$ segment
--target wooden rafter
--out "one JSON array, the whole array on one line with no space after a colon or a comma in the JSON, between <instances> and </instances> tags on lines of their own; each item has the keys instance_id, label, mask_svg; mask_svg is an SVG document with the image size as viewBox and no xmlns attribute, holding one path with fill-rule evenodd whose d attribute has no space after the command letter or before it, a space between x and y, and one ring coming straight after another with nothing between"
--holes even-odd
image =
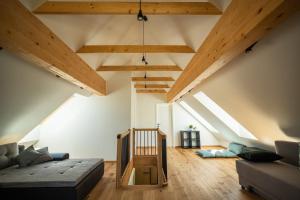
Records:
<instances>
[{"instance_id":1,"label":"wooden rafter","mask_svg":"<svg viewBox=\"0 0 300 200\"><path fill-rule=\"evenodd\" d=\"M175 100L193 88L203 80L225 65L237 56L244 52L244 50L255 42L259 40L273 29L277 25L293 13L299 9L299 1L295 0L233 0L207 37L195 55L175 83L167 95L168 102Z\"/></svg>"},{"instance_id":2,"label":"wooden rafter","mask_svg":"<svg viewBox=\"0 0 300 200\"><path fill-rule=\"evenodd\" d=\"M0 2L0 46L14 53L16 53L26 59L52 72L69 81L98 94L105 95L106 93L106 82L75 53L34 15L30 12L17 0L4 0Z\"/></svg>"},{"instance_id":3,"label":"wooden rafter","mask_svg":"<svg viewBox=\"0 0 300 200\"><path fill-rule=\"evenodd\" d=\"M135 84L134 87L140 89L153 88L151 89L156 88L169 88L169 85L167 84Z\"/></svg>"},{"instance_id":4,"label":"wooden rafter","mask_svg":"<svg viewBox=\"0 0 300 200\"><path fill-rule=\"evenodd\" d=\"M151 53L194 53L194 50L188 46L184 45L143 45L145 46L139 45L85 45L78 50L77 53L144 53L142 52Z\"/></svg>"},{"instance_id":5,"label":"wooden rafter","mask_svg":"<svg viewBox=\"0 0 300 200\"><path fill-rule=\"evenodd\" d=\"M137 82L145 81L149 82L154 81L165 81L165 82L169 81L173 81L175 80L171 77L146 77L148 78L140 77L132 77L132 81Z\"/></svg>"},{"instance_id":6,"label":"wooden rafter","mask_svg":"<svg viewBox=\"0 0 300 200\"><path fill-rule=\"evenodd\" d=\"M33 11L37 14L99 14L130 15L134 15L138 13L139 7L138 2L82 2L75 1L57 2L47 1ZM216 6L209 2L143 2L142 7L143 13L147 14L156 15L218 15L222 14L221 10L216 7Z\"/></svg>"},{"instance_id":7,"label":"wooden rafter","mask_svg":"<svg viewBox=\"0 0 300 200\"><path fill-rule=\"evenodd\" d=\"M153 65L141 66L127 65L125 66L101 66L97 68L97 71L182 71L182 69L176 65Z\"/></svg>"},{"instance_id":8,"label":"wooden rafter","mask_svg":"<svg viewBox=\"0 0 300 200\"><path fill-rule=\"evenodd\" d=\"M166 90L162 89L149 89L151 90L143 89L138 89L137 88L136 93L166 93Z\"/></svg>"}]
</instances>

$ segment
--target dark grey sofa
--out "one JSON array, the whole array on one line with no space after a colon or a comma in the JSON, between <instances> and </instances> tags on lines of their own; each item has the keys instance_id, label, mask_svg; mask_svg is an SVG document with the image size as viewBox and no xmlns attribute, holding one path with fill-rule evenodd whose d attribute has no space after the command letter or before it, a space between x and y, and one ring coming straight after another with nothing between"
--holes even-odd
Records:
<instances>
[{"instance_id":1,"label":"dark grey sofa","mask_svg":"<svg viewBox=\"0 0 300 200\"><path fill-rule=\"evenodd\" d=\"M60 161L52 161L26 167L20 168L12 162L13 158L18 154L18 148L16 143L12 143L14 144L0 145L0 197L6 196L12 200L16 199L47 200L83 200L86 196L102 177L104 172L104 163L103 159L71 159Z\"/></svg>"},{"instance_id":2,"label":"dark grey sofa","mask_svg":"<svg viewBox=\"0 0 300 200\"><path fill-rule=\"evenodd\" d=\"M243 189L251 190L259 194L267 199L276 200L300 200L300 171L298 163L299 163L299 143L282 141L275 141L276 150L277 154L281 155L284 158L280 161L260 163L243 160L236 160L236 167L239 177L239 182Z\"/></svg>"}]
</instances>

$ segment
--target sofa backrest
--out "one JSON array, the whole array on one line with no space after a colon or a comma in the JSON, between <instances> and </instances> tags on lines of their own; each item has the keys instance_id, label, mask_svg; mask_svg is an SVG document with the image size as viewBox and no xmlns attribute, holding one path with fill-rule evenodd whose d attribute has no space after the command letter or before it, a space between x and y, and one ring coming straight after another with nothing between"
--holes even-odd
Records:
<instances>
[{"instance_id":1,"label":"sofa backrest","mask_svg":"<svg viewBox=\"0 0 300 200\"><path fill-rule=\"evenodd\" d=\"M287 163L297 166L300 166L300 144L299 142L281 141L275 141L276 153L282 156L284 158L280 161Z\"/></svg>"},{"instance_id":2,"label":"sofa backrest","mask_svg":"<svg viewBox=\"0 0 300 200\"><path fill-rule=\"evenodd\" d=\"M10 166L14 163L12 161L18 154L18 147L17 143L12 143L8 144L0 145L0 169L2 169Z\"/></svg>"}]
</instances>

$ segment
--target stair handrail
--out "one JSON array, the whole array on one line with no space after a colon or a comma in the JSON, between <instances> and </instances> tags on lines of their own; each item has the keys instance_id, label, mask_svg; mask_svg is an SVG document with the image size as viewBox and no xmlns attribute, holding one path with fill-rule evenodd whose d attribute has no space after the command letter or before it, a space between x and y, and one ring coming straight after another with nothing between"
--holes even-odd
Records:
<instances>
[{"instance_id":1,"label":"stair handrail","mask_svg":"<svg viewBox=\"0 0 300 200\"><path fill-rule=\"evenodd\" d=\"M131 137L130 139L131 131L129 128L128 130L124 132L117 135L117 154L116 173L116 187L118 188L121 186L122 182L123 175L124 175L129 165L130 161L131 154L130 149L130 143ZM123 149L123 145L125 145L126 151L124 152L121 150Z\"/></svg>"},{"instance_id":2,"label":"stair handrail","mask_svg":"<svg viewBox=\"0 0 300 200\"><path fill-rule=\"evenodd\" d=\"M166 183L165 182L167 179L166 166L164 169L164 163L166 163L166 142L166 134L162 131L159 128L157 132L158 133L157 138L157 144L158 152L157 161L158 179L158 185L162 186ZM163 157L163 155L165 152L165 157Z\"/></svg>"}]
</instances>

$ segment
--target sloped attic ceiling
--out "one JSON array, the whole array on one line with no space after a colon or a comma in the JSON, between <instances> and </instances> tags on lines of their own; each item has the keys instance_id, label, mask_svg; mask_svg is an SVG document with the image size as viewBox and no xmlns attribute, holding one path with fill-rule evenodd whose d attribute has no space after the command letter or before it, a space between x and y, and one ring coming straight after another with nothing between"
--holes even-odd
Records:
<instances>
[{"instance_id":1,"label":"sloped attic ceiling","mask_svg":"<svg viewBox=\"0 0 300 200\"><path fill-rule=\"evenodd\" d=\"M271 34L262 39L253 49L253 51L247 54L242 54L219 71L207 79L190 93L182 98L203 116L216 128L224 135L224 139L229 141L233 140L250 143L242 138L237 138L230 130L220 123L201 103L197 101L193 95L201 91L207 95L235 119L252 133L262 143L274 146L274 140L279 140L300 141L300 128L299 124L300 114L300 94L299 89L300 81L299 76L300 70L299 66L300 60L299 56L300 46L300 13L298 12L271 32Z\"/></svg>"},{"instance_id":2,"label":"sloped attic ceiling","mask_svg":"<svg viewBox=\"0 0 300 200\"><path fill-rule=\"evenodd\" d=\"M49 15L35 15L74 51L76 51L84 45L140 45L142 42L142 23L138 22L135 15L58 15L53 14ZM187 45L195 50L199 48L201 44L220 17L220 15L148 15L149 21L145 23L145 44L164 45ZM94 69L98 68L101 65L142 65L140 53L78 53L79 56ZM147 55L147 59L150 65L177 65L181 68L184 69L195 53L152 53ZM20 0L31 12L45 1L27 0ZM170 76L175 79L182 73L180 72L148 72L147 76ZM212 2L222 10L224 10L231 0L216 0ZM123 73L121 72L98 72L101 76L107 80L115 73ZM133 72L131 76L144 76L144 72ZM138 2L133 0L115 0L119 2ZM172 0L162 0L160 2L177 2ZM202 1L193 0L192 2L200 2ZM156 2L152 0L146 2ZM177 1L178 2L184 2L183 0ZM172 82L167 83L171 86ZM104 0L96 0L99 1L106 1Z\"/></svg>"},{"instance_id":3,"label":"sloped attic ceiling","mask_svg":"<svg viewBox=\"0 0 300 200\"><path fill-rule=\"evenodd\" d=\"M8 60L7 64L3 70L15 69L9 71L18 77L18 66L24 66L24 80L29 84L24 84L14 79L10 79L10 82L0 85L6 88L0 90L7 92L12 86L8 84L15 81L15 89L4 97L1 102L7 110L0 110L7 116L2 118L1 123L1 143L17 141L21 138L39 123L64 101L74 92L82 91L76 86L54 77L53 75L40 69L35 69L31 64L20 59L3 50L4 54L0 54ZM137 21L135 15L117 16L119 15L35 15L48 27L74 51L75 51L85 44L140 44L141 40L141 26ZM149 16L149 21L146 25L146 43L163 44L185 44L195 49L199 47L220 16L216 15L204 16L185 16L165 15L163 16ZM102 64L140 64L140 54L114 54L79 54L91 67L95 68ZM149 60L150 64L177 64L183 69L193 55L194 54L171 54L161 53L159 54L149 54ZM45 1L43 0L19 0L23 5L31 11ZM172 76L176 78L180 72L150 72L148 76ZM102 72L98 74L108 79L112 80L114 76L121 72ZM230 1L215 0L215 2L223 11ZM40 75L38 79L30 79L30 76L37 76ZM132 73L133 76L143 75L143 73ZM126 71L124 75L130 77ZM39 109L32 109L40 105ZM4 77L8 73L2 73ZM26 77L27 72L31 74ZM42 92L47 90L47 94ZM22 89L22 93L18 92Z\"/></svg>"},{"instance_id":4,"label":"sloped attic ceiling","mask_svg":"<svg viewBox=\"0 0 300 200\"><path fill-rule=\"evenodd\" d=\"M36 126L72 95L74 93L87 94L78 87L62 79L58 78L44 70L10 53L5 50L1 50L0 53L1 66L0 79L0 89L1 93L0 104L0 144L14 142L18 141Z\"/></svg>"}]
</instances>

